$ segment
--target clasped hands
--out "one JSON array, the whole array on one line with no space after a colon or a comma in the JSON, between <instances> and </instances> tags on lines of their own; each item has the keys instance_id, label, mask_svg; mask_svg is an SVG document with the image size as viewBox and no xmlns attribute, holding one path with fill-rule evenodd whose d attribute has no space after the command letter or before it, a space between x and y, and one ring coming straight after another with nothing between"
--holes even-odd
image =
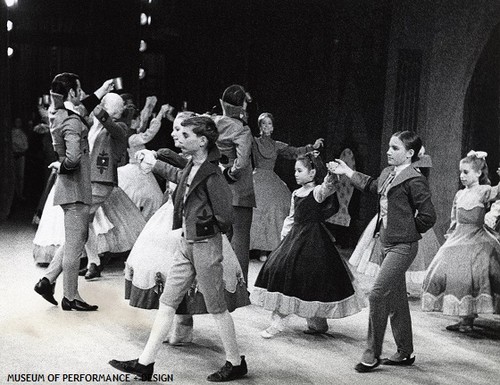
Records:
<instances>
[{"instance_id":1,"label":"clasped hands","mask_svg":"<svg viewBox=\"0 0 500 385\"><path fill-rule=\"evenodd\" d=\"M140 170L145 174L152 172L152 167L153 169L155 162L156 164L156 152L151 150L143 149L144 150L140 150L135 154L135 158L139 163Z\"/></svg>"},{"instance_id":2,"label":"clasped hands","mask_svg":"<svg viewBox=\"0 0 500 385\"><path fill-rule=\"evenodd\" d=\"M350 178L353 174L353 170L343 161L339 159L334 160L336 161L331 161L326 164L329 173L339 175L345 175Z\"/></svg>"}]
</instances>

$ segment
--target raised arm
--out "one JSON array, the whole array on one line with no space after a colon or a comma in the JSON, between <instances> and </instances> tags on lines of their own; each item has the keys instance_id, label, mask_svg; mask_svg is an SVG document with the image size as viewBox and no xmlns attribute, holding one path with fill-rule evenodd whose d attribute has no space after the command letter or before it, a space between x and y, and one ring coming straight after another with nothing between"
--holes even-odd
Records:
<instances>
[{"instance_id":1,"label":"raised arm","mask_svg":"<svg viewBox=\"0 0 500 385\"><path fill-rule=\"evenodd\" d=\"M313 145L309 144L305 146L299 147L295 147L279 141L276 141L276 144L278 155L286 159L295 159L299 156L312 151L319 148L323 146L324 138L317 139Z\"/></svg>"},{"instance_id":2,"label":"raised arm","mask_svg":"<svg viewBox=\"0 0 500 385\"><path fill-rule=\"evenodd\" d=\"M145 104L140 114L139 119L139 126L137 130L138 133L141 132L145 131L147 124L148 121L157 102L157 100L156 96L150 96L146 98L146 100Z\"/></svg>"},{"instance_id":3,"label":"raised arm","mask_svg":"<svg viewBox=\"0 0 500 385\"><path fill-rule=\"evenodd\" d=\"M335 174L340 175L346 175L351 181L354 186L358 189L366 192L377 193L378 180L365 174L353 170L342 160L336 158L335 162L329 162L328 167L329 171Z\"/></svg>"},{"instance_id":4,"label":"raised arm","mask_svg":"<svg viewBox=\"0 0 500 385\"><path fill-rule=\"evenodd\" d=\"M178 184L180 180L182 169L173 166L165 162L158 160L157 159L152 168L152 172L162 177L171 182Z\"/></svg>"},{"instance_id":5,"label":"raised arm","mask_svg":"<svg viewBox=\"0 0 500 385\"><path fill-rule=\"evenodd\" d=\"M87 96L81 100L81 103L85 108L88 114L93 111L95 107L99 104L101 99L114 88L113 82L112 78L104 82L100 88L96 90L93 94Z\"/></svg>"},{"instance_id":6,"label":"raised arm","mask_svg":"<svg viewBox=\"0 0 500 385\"><path fill-rule=\"evenodd\" d=\"M157 159L161 161L182 169L185 167L188 162L188 160L183 156L178 154L174 151L170 149L166 148L163 148L156 151L156 155Z\"/></svg>"},{"instance_id":7,"label":"raised arm","mask_svg":"<svg viewBox=\"0 0 500 385\"><path fill-rule=\"evenodd\" d=\"M113 139L120 141L126 141L127 133L127 126L123 123L119 122L115 122L105 110L99 104L94 110L94 114L97 119L101 122L104 127L110 134Z\"/></svg>"},{"instance_id":8,"label":"raised arm","mask_svg":"<svg viewBox=\"0 0 500 385\"><path fill-rule=\"evenodd\" d=\"M144 132L140 132L136 134L131 135L129 138L129 144L131 147L145 144L151 141L156 135L161 127L161 122L170 106L167 104L161 107L160 111L156 117L151 120L149 127Z\"/></svg>"},{"instance_id":9,"label":"raised arm","mask_svg":"<svg viewBox=\"0 0 500 385\"><path fill-rule=\"evenodd\" d=\"M338 180L336 176L330 172L329 172L325 178L322 184L314 187L313 194L315 199L319 204L326 200L326 198L336 192L338 188Z\"/></svg>"}]
</instances>

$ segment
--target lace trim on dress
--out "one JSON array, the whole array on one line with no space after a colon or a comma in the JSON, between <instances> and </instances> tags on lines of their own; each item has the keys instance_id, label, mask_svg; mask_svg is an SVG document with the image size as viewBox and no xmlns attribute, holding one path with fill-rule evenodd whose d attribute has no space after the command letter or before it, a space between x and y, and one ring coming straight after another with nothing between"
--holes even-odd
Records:
<instances>
[{"instance_id":1,"label":"lace trim on dress","mask_svg":"<svg viewBox=\"0 0 500 385\"><path fill-rule=\"evenodd\" d=\"M351 296L340 301L336 302L305 301L295 297L291 297L278 292L268 292L266 289L255 287L251 294L250 298L252 303L262 307L267 310L276 311L284 315L295 314L303 318L317 317L333 319L346 317L360 312L364 306L365 302L361 294L355 293Z\"/></svg>"},{"instance_id":2,"label":"lace trim on dress","mask_svg":"<svg viewBox=\"0 0 500 385\"><path fill-rule=\"evenodd\" d=\"M493 298L490 294L483 293L476 297L469 295L467 295L460 299L453 295L449 294L445 295L443 292L437 296L427 292L422 295L422 311L442 311L444 315L467 316L474 313L483 314L493 314L494 312Z\"/></svg>"}]
</instances>

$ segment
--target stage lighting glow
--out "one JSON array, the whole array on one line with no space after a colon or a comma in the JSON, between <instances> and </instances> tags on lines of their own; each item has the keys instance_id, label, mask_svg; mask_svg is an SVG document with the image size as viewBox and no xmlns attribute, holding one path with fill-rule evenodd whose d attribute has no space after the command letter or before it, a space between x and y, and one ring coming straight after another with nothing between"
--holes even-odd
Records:
<instances>
[{"instance_id":1,"label":"stage lighting glow","mask_svg":"<svg viewBox=\"0 0 500 385\"><path fill-rule=\"evenodd\" d=\"M149 25L150 25L152 20L151 16L148 16L147 23Z\"/></svg>"},{"instance_id":2,"label":"stage lighting glow","mask_svg":"<svg viewBox=\"0 0 500 385\"><path fill-rule=\"evenodd\" d=\"M145 13L141 13L140 18L140 24L142 25L146 25L148 21L148 17Z\"/></svg>"},{"instance_id":3,"label":"stage lighting glow","mask_svg":"<svg viewBox=\"0 0 500 385\"><path fill-rule=\"evenodd\" d=\"M5 0L5 3L7 7L12 7L18 4L16 3L19 1L15 0Z\"/></svg>"},{"instance_id":4,"label":"stage lighting glow","mask_svg":"<svg viewBox=\"0 0 500 385\"><path fill-rule=\"evenodd\" d=\"M139 79L141 79L141 80L145 78L146 74L146 72L143 68L139 68Z\"/></svg>"},{"instance_id":5,"label":"stage lighting glow","mask_svg":"<svg viewBox=\"0 0 500 385\"><path fill-rule=\"evenodd\" d=\"M143 40L141 40L140 43L139 51L141 52L145 52L147 48L147 43Z\"/></svg>"},{"instance_id":6,"label":"stage lighting glow","mask_svg":"<svg viewBox=\"0 0 500 385\"><path fill-rule=\"evenodd\" d=\"M13 24L11 20L7 20L7 31L11 31L13 28Z\"/></svg>"},{"instance_id":7,"label":"stage lighting glow","mask_svg":"<svg viewBox=\"0 0 500 385\"><path fill-rule=\"evenodd\" d=\"M13 48L9 47L7 49L7 54L9 57L13 55L14 51Z\"/></svg>"}]
</instances>

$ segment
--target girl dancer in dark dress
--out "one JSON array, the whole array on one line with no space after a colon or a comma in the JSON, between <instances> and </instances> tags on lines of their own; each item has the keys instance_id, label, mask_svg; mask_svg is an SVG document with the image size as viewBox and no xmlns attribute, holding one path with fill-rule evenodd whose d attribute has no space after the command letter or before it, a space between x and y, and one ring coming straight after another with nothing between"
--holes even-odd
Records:
<instances>
[{"instance_id":1,"label":"girl dancer in dark dress","mask_svg":"<svg viewBox=\"0 0 500 385\"><path fill-rule=\"evenodd\" d=\"M357 295L352 283L352 275L336 250L333 237L325 226L324 221L338 209L338 202L335 195L336 177L332 174L328 173L320 158L310 153L298 158L295 165L295 177L298 184L303 186L293 192L290 214L285 220L282 233L282 240L277 249L272 252L258 275L251 298L252 302L274 312L271 326L261 333L262 338L270 338L283 330L285 316L294 314L308 319L308 328L305 332L309 334L325 333L328 329L327 318L342 318L359 312L362 307L362 300Z\"/></svg>"}]
</instances>

